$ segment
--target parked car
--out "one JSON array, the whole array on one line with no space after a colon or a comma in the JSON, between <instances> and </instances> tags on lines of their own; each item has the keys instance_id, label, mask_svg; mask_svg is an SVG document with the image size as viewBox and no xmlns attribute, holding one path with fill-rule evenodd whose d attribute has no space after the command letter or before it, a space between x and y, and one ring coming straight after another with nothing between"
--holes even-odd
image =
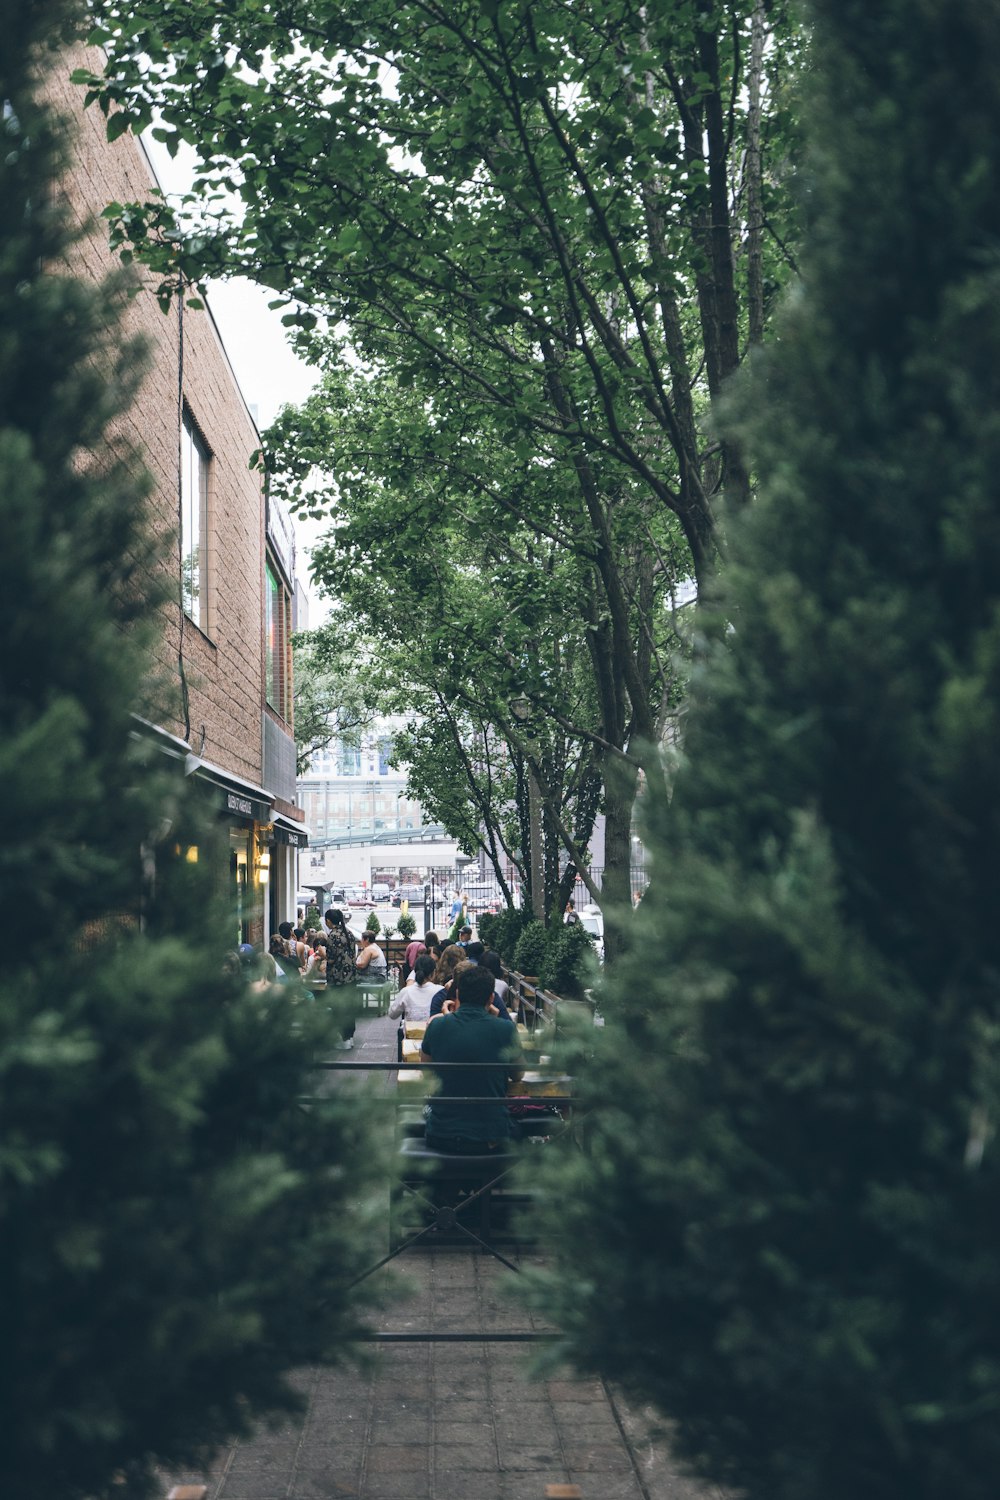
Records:
<instances>
[{"instance_id":1,"label":"parked car","mask_svg":"<svg viewBox=\"0 0 1000 1500\"><path fill-rule=\"evenodd\" d=\"M496 913L500 908L500 898L494 883L471 883L464 888L468 901L468 908L469 914Z\"/></svg>"},{"instance_id":2,"label":"parked car","mask_svg":"<svg viewBox=\"0 0 1000 1500\"><path fill-rule=\"evenodd\" d=\"M407 900L412 906L423 904L424 885L408 884L397 887L393 892L391 898L391 905L397 908L401 906L403 900Z\"/></svg>"}]
</instances>

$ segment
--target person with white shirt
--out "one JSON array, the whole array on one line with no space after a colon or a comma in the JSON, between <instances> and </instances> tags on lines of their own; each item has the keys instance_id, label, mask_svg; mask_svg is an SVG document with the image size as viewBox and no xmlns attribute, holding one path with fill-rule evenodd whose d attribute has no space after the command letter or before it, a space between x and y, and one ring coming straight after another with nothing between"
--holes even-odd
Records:
<instances>
[{"instance_id":1,"label":"person with white shirt","mask_svg":"<svg viewBox=\"0 0 1000 1500\"><path fill-rule=\"evenodd\" d=\"M403 988L390 1003L387 1014L392 1019L403 1017L408 1021L426 1021L429 1017L431 1000L442 986L432 980L436 965L435 959L429 954L422 954L417 957L414 973L414 982Z\"/></svg>"}]
</instances>

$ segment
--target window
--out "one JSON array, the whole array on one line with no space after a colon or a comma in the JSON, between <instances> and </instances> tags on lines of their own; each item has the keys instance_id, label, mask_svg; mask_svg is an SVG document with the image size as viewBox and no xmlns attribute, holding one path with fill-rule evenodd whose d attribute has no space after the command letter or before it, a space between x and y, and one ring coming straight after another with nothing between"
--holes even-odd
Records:
<instances>
[{"instance_id":1,"label":"window","mask_svg":"<svg viewBox=\"0 0 1000 1500\"><path fill-rule=\"evenodd\" d=\"M184 412L182 431L180 558L181 566L181 602L185 614L204 631L208 626L208 478L210 455L195 426L190 413Z\"/></svg>"},{"instance_id":2,"label":"window","mask_svg":"<svg viewBox=\"0 0 1000 1500\"><path fill-rule=\"evenodd\" d=\"M350 775L359 774L361 769L361 754L360 747L341 741L338 749L337 772L341 775Z\"/></svg>"},{"instance_id":3,"label":"window","mask_svg":"<svg viewBox=\"0 0 1000 1500\"><path fill-rule=\"evenodd\" d=\"M265 567L266 619L266 702L287 723L291 718L291 596L269 559Z\"/></svg>"}]
</instances>

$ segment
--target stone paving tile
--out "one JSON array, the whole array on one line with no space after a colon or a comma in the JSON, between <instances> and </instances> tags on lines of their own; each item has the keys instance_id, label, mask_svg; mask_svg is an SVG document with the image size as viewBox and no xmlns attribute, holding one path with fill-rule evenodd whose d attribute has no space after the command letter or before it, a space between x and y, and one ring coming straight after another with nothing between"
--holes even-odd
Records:
<instances>
[{"instance_id":1,"label":"stone paving tile","mask_svg":"<svg viewBox=\"0 0 1000 1500\"><path fill-rule=\"evenodd\" d=\"M295 1479L294 1495L300 1500L356 1500L361 1494L362 1480L358 1471L324 1471L319 1473L310 1470L298 1472Z\"/></svg>"},{"instance_id":2,"label":"stone paving tile","mask_svg":"<svg viewBox=\"0 0 1000 1500\"><path fill-rule=\"evenodd\" d=\"M501 1476L501 1500L544 1500L546 1484L569 1483L568 1474L560 1468L548 1470L543 1473L528 1474L522 1473L506 1473ZM603 1496L596 1493L592 1496L587 1496L585 1500L604 1500Z\"/></svg>"},{"instance_id":3,"label":"stone paving tile","mask_svg":"<svg viewBox=\"0 0 1000 1500\"><path fill-rule=\"evenodd\" d=\"M503 1500L503 1476L493 1469L475 1471L463 1469L457 1471L435 1470L432 1492L433 1500ZM539 1494L544 1497L544 1485Z\"/></svg>"},{"instance_id":4,"label":"stone paving tile","mask_svg":"<svg viewBox=\"0 0 1000 1500\"><path fill-rule=\"evenodd\" d=\"M409 1473L367 1475L363 1481L361 1491L362 1500L435 1500L430 1485L429 1476Z\"/></svg>"},{"instance_id":5,"label":"stone paving tile","mask_svg":"<svg viewBox=\"0 0 1000 1500\"><path fill-rule=\"evenodd\" d=\"M549 1400L559 1403L594 1403L603 1404L608 1398L605 1390L599 1381L549 1381L544 1384Z\"/></svg>"},{"instance_id":6,"label":"stone paving tile","mask_svg":"<svg viewBox=\"0 0 1000 1500\"><path fill-rule=\"evenodd\" d=\"M369 1473L427 1472L427 1444L415 1444L394 1446L374 1444L368 1452L366 1468Z\"/></svg>"},{"instance_id":7,"label":"stone paving tile","mask_svg":"<svg viewBox=\"0 0 1000 1500\"><path fill-rule=\"evenodd\" d=\"M634 1474L586 1472L575 1472L571 1470L569 1482L578 1485L585 1500L645 1500L642 1487Z\"/></svg>"},{"instance_id":8,"label":"stone paving tile","mask_svg":"<svg viewBox=\"0 0 1000 1500\"><path fill-rule=\"evenodd\" d=\"M592 1424L606 1424L614 1419L606 1400L602 1403L589 1403L565 1402L553 1403L552 1409L556 1420L563 1426L576 1426L586 1428Z\"/></svg>"},{"instance_id":9,"label":"stone paving tile","mask_svg":"<svg viewBox=\"0 0 1000 1500\"><path fill-rule=\"evenodd\" d=\"M486 1436L492 1443L494 1426L487 1415L476 1421L452 1421L447 1411L442 1419L435 1420L434 1439L437 1444L472 1443Z\"/></svg>"},{"instance_id":10,"label":"stone paving tile","mask_svg":"<svg viewBox=\"0 0 1000 1500\"><path fill-rule=\"evenodd\" d=\"M549 1446L541 1445L520 1446L506 1445L501 1454L501 1467L507 1471L543 1471L555 1465L562 1466L562 1457L558 1444Z\"/></svg>"},{"instance_id":11,"label":"stone paving tile","mask_svg":"<svg viewBox=\"0 0 1000 1500\"><path fill-rule=\"evenodd\" d=\"M258 1475L228 1476L222 1481L218 1491L221 1500L286 1500L291 1479L290 1472L283 1471L279 1473L269 1471Z\"/></svg>"},{"instance_id":12,"label":"stone paving tile","mask_svg":"<svg viewBox=\"0 0 1000 1500\"><path fill-rule=\"evenodd\" d=\"M629 1454L621 1444L578 1444L564 1443L563 1450L568 1468L574 1471L587 1472L592 1471L634 1473L634 1467Z\"/></svg>"},{"instance_id":13,"label":"stone paving tile","mask_svg":"<svg viewBox=\"0 0 1000 1500\"><path fill-rule=\"evenodd\" d=\"M289 1450L284 1456L275 1456L269 1450L236 1450L226 1473L230 1476L252 1476L281 1472L290 1473L294 1467L296 1450Z\"/></svg>"}]
</instances>

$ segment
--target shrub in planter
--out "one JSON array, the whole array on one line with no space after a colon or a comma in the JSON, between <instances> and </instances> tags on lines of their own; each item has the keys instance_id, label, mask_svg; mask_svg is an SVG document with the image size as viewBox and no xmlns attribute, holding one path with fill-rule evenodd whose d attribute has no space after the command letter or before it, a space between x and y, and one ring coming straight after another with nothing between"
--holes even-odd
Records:
<instances>
[{"instance_id":1,"label":"shrub in planter","mask_svg":"<svg viewBox=\"0 0 1000 1500\"><path fill-rule=\"evenodd\" d=\"M479 922L479 933L482 941L495 950L507 964L513 964L517 943L524 929L532 919L531 913L510 908L498 914L485 915Z\"/></svg>"},{"instance_id":2,"label":"shrub in planter","mask_svg":"<svg viewBox=\"0 0 1000 1500\"><path fill-rule=\"evenodd\" d=\"M580 923L557 926L550 930L541 977L542 987L564 998L582 998L585 990L598 976L598 967L593 938Z\"/></svg>"},{"instance_id":3,"label":"shrub in planter","mask_svg":"<svg viewBox=\"0 0 1000 1500\"><path fill-rule=\"evenodd\" d=\"M410 913L405 913L399 917L397 925L400 936L408 940L412 939L416 931L417 924L415 919Z\"/></svg>"},{"instance_id":4,"label":"shrub in planter","mask_svg":"<svg viewBox=\"0 0 1000 1500\"><path fill-rule=\"evenodd\" d=\"M318 906L314 903L310 903L306 909L304 917L304 924L306 928L322 929L323 925L322 915Z\"/></svg>"},{"instance_id":5,"label":"shrub in planter","mask_svg":"<svg viewBox=\"0 0 1000 1500\"><path fill-rule=\"evenodd\" d=\"M477 925L479 939L484 943L487 948L502 953L499 944L498 932L501 919L500 915L496 913L484 913L479 919Z\"/></svg>"},{"instance_id":6,"label":"shrub in planter","mask_svg":"<svg viewBox=\"0 0 1000 1500\"><path fill-rule=\"evenodd\" d=\"M365 930L376 936L381 930L381 923L375 911L370 912L365 924Z\"/></svg>"},{"instance_id":7,"label":"shrub in planter","mask_svg":"<svg viewBox=\"0 0 1000 1500\"><path fill-rule=\"evenodd\" d=\"M522 974L539 976L545 964L547 942L547 932L542 922L537 919L531 919L524 928L517 942L514 952L514 968Z\"/></svg>"}]
</instances>

